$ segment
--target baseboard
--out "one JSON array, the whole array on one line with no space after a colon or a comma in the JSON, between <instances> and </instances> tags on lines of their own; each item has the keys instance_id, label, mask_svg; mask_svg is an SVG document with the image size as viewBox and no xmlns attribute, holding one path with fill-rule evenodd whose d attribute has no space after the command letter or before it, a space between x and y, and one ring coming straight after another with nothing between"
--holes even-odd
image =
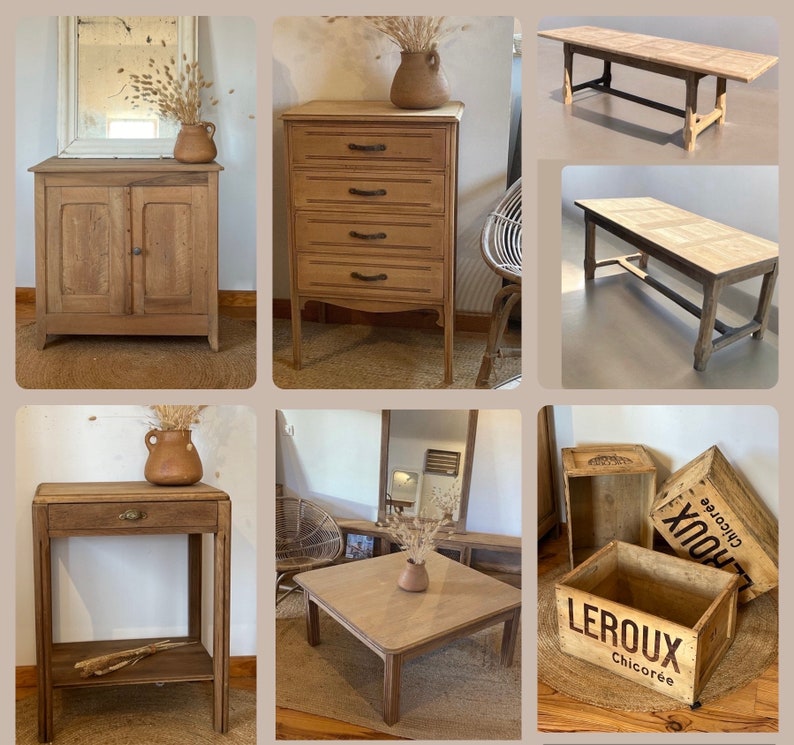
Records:
<instances>
[{"instance_id":1,"label":"baseboard","mask_svg":"<svg viewBox=\"0 0 794 745\"><path fill-rule=\"evenodd\" d=\"M248 656L231 656L229 663L229 672L230 678L256 678L256 655ZM15 670L16 684L16 688L24 688L35 687L37 684L37 666L33 665L26 666L17 666Z\"/></svg>"},{"instance_id":2,"label":"baseboard","mask_svg":"<svg viewBox=\"0 0 794 745\"><path fill-rule=\"evenodd\" d=\"M218 300L219 306L226 307L251 308L256 308L257 300L255 290L219 290L218 295ZM35 292L35 288L29 287L16 287L15 294L16 303L21 304L35 304L36 297Z\"/></svg>"},{"instance_id":3,"label":"baseboard","mask_svg":"<svg viewBox=\"0 0 794 745\"><path fill-rule=\"evenodd\" d=\"M438 315L435 311L429 310L403 311L391 313L369 313L326 304L325 319L328 323L380 326L425 329L439 328L437 323ZM458 312L455 316L455 330L465 332L489 333L490 315ZM290 300L273 298L273 319L291 319ZM321 303L311 301L306 303L301 315L304 321L319 321Z\"/></svg>"}]
</instances>

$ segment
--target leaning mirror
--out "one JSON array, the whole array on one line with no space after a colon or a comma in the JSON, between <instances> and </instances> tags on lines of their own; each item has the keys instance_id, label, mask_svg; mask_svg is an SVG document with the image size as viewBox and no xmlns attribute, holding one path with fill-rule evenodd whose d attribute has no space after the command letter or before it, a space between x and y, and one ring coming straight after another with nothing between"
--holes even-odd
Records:
<instances>
[{"instance_id":1,"label":"leaning mirror","mask_svg":"<svg viewBox=\"0 0 794 745\"><path fill-rule=\"evenodd\" d=\"M179 74L186 63L197 60L197 18L193 16L61 16L59 22L58 85L58 135L57 152L59 157L144 157L148 158L171 157L179 125L161 117L147 106L136 106L129 87L129 73L150 74L150 59L160 71L167 64Z\"/></svg>"},{"instance_id":2,"label":"leaning mirror","mask_svg":"<svg viewBox=\"0 0 794 745\"><path fill-rule=\"evenodd\" d=\"M382 429L380 488L378 523L383 525L391 514L422 519L446 519L443 529L460 533L465 532L477 420L477 410L384 410L382 414Z\"/></svg>"}]
</instances>

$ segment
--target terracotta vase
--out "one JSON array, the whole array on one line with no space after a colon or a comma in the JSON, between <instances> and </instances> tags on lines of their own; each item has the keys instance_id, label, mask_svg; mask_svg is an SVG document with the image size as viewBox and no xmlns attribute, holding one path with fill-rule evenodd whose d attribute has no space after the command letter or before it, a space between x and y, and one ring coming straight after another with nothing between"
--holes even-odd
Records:
<instances>
[{"instance_id":1,"label":"terracotta vase","mask_svg":"<svg viewBox=\"0 0 794 745\"><path fill-rule=\"evenodd\" d=\"M411 592L418 592L425 591L429 584L429 578L425 563L417 564L408 559L397 580L398 586L402 589Z\"/></svg>"},{"instance_id":2,"label":"terracotta vase","mask_svg":"<svg viewBox=\"0 0 794 745\"><path fill-rule=\"evenodd\" d=\"M154 429L149 431L145 437L145 444L149 452L144 471L146 480L156 485L188 485L196 483L202 478L203 470L200 458L196 449L192 443L190 430L160 430Z\"/></svg>"},{"instance_id":3,"label":"terracotta vase","mask_svg":"<svg viewBox=\"0 0 794 745\"><path fill-rule=\"evenodd\" d=\"M401 51L401 63L396 72L390 89L390 100L397 107L407 109L431 109L441 106L450 99L450 91L448 82L441 65L439 56L436 51L410 53Z\"/></svg>"},{"instance_id":4,"label":"terracotta vase","mask_svg":"<svg viewBox=\"0 0 794 745\"><path fill-rule=\"evenodd\" d=\"M203 122L195 125L182 124L176 139L173 154L176 161L187 163L207 163L213 161L217 154L217 149L214 142L215 125L211 122Z\"/></svg>"}]
</instances>

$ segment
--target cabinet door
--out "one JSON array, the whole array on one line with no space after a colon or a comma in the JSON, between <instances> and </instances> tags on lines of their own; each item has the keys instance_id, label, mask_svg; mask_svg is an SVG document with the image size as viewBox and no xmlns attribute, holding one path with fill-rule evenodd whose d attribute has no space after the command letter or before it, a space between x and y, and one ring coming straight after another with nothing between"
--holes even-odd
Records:
<instances>
[{"instance_id":1,"label":"cabinet door","mask_svg":"<svg viewBox=\"0 0 794 745\"><path fill-rule=\"evenodd\" d=\"M138 314L192 314L206 314L208 305L208 220L207 203L208 191L205 186L133 186L131 190L132 260L133 293L132 298L132 312Z\"/></svg>"},{"instance_id":2,"label":"cabinet door","mask_svg":"<svg viewBox=\"0 0 794 745\"><path fill-rule=\"evenodd\" d=\"M55 186L46 188L46 304L48 313L90 313L103 314L128 312L126 220L126 202L124 189L110 187Z\"/></svg>"}]
</instances>

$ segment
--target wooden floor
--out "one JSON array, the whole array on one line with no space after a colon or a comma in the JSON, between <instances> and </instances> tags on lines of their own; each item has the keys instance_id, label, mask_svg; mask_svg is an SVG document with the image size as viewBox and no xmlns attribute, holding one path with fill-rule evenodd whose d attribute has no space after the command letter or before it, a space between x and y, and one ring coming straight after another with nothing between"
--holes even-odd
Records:
<instances>
[{"instance_id":1,"label":"wooden floor","mask_svg":"<svg viewBox=\"0 0 794 745\"><path fill-rule=\"evenodd\" d=\"M693 710L688 707L675 711L656 713L639 713L606 709L585 704L562 694L538 681L538 731L547 732L731 732L754 733L778 732L778 665L777 660L757 679L743 688L718 701ZM551 534L538 542L538 572L539 576L567 562L567 540L564 530L558 538Z\"/></svg>"}]
</instances>

